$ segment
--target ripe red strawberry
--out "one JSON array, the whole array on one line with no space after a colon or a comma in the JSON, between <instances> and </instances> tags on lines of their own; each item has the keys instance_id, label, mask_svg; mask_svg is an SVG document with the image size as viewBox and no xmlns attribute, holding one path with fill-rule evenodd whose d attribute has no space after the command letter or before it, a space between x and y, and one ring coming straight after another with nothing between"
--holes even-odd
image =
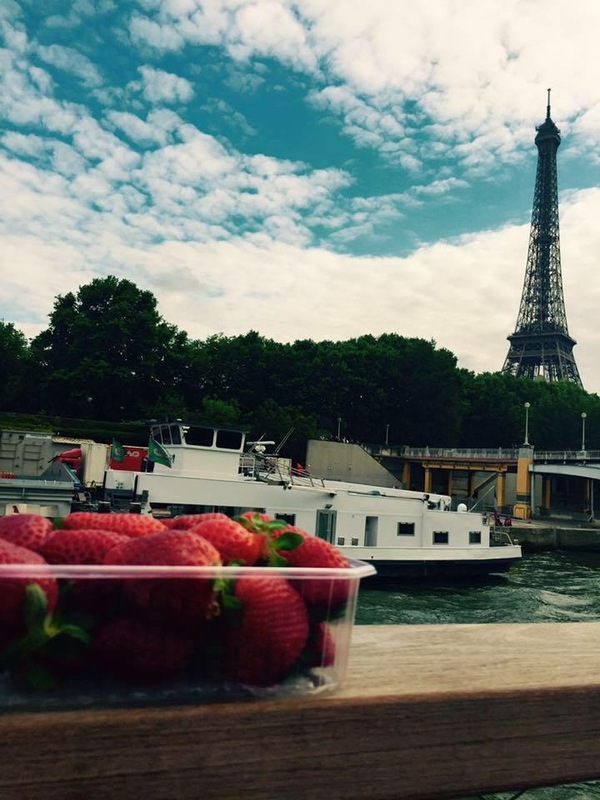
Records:
<instances>
[{"instance_id":1,"label":"ripe red strawberry","mask_svg":"<svg viewBox=\"0 0 600 800\"><path fill-rule=\"evenodd\" d=\"M161 518L160 521L164 527L168 529L172 529L175 528L175 524L178 518Z\"/></svg>"},{"instance_id":2,"label":"ripe red strawberry","mask_svg":"<svg viewBox=\"0 0 600 800\"><path fill-rule=\"evenodd\" d=\"M237 518L240 522L250 529L254 525L258 526L262 523L267 523L275 521L273 517L266 514L250 510L241 513Z\"/></svg>"},{"instance_id":3,"label":"ripe red strawberry","mask_svg":"<svg viewBox=\"0 0 600 800\"><path fill-rule=\"evenodd\" d=\"M120 679L137 684L141 682L158 682L172 678L184 672L192 660L196 643L189 635L184 635L154 624L131 617L126 617L110 621L101 627L93 639L92 651L96 665L106 670L112 675Z\"/></svg>"},{"instance_id":4,"label":"ripe red strawberry","mask_svg":"<svg viewBox=\"0 0 600 800\"><path fill-rule=\"evenodd\" d=\"M289 566L296 567L339 569L346 569L350 566L350 562L336 547L325 540L305 534L304 540L297 548L287 551L281 551L281 556L286 559ZM306 602L312 606L317 605L331 608L347 601L350 583L346 577L338 579L329 577L321 579L313 579L294 582Z\"/></svg>"},{"instance_id":5,"label":"ripe red strawberry","mask_svg":"<svg viewBox=\"0 0 600 800\"><path fill-rule=\"evenodd\" d=\"M123 578L123 589L146 616L170 626L185 625L195 625L205 620L213 610L214 593L212 579L202 577L184 578ZM110 549L104 557L104 564L137 566L146 565L169 566L216 566L221 564L220 555L213 545L196 534L188 531L165 530L161 532L129 540Z\"/></svg>"},{"instance_id":6,"label":"ripe red strawberry","mask_svg":"<svg viewBox=\"0 0 600 800\"><path fill-rule=\"evenodd\" d=\"M262 536L263 544L261 558L270 566L286 566L287 562L282 556L280 552L291 550L299 546L303 540L308 534L300 529L290 525L281 520L257 512L249 511L236 517L235 520L250 532Z\"/></svg>"},{"instance_id":7,"label":"ripe red strawberry","mask_svg":"<svg viewBox=\"0 0 600 800\"><path fill-rule=\"evenodd\" d=\"M151 516L127 513L101 513L78 511L65 516L61 527L71 529L95 529L110 530L134 538L166 530L165 525L159 520Z\"/></svg>"},{"instance_id":8,"label":"ripe red strawberry","mask_svg":"<svg viewBox=\"0 0 600 800\"><path fill-rule=\"evenodd\" d=\"M279 682L287 675L300 656L307 641L309 630L308 611L297 591L282 577L242 577L235 582L234 596L241 605L241 619L237 625L226 628L224 634L224 678L249 685L266 686Z\"/></svg>"},{"instance_id":9,"label":"ripe red strawberry","mask_svg":"<svg viewBox=\"0 0 600 800\"><path fill-rule=\"evenodd\" d=\"M224 515L220 517L206 518L189 529L213 544L220 554L223 564L228 564L235 561L242 563L246 566L253 566L262 556L265 549L265 537L259 533L254 533L246 529L240 524Z\"/></svg>"},{"instance_id":10,"label":"ripe red strawberry","mask_svg":"<svg viewBox=\"0 0 600 800\"><path fill-rule=\"evenodd\" d=\"M4 540L21 547L38 552L41 546L54 529L53 524L51 520L36 514L23 514L19 513L0 517L0 539Z\"/></svg>"},{"instance_id":11,"label":"ripe red strawberry","mask_svg":"<svg viewBox=\"0 0 600 800\"><path fill-rule=\"evenodd\" d=\"M26 577L11 577L0 574L0 629L12 632L21 629L24 625L22 618L23 603L26 595L26 587L30 584L36 584L44 593L46 600L48 613L52 612L56 605L58 597L58 587L56 579L52 575L51 567L48 565L48 576L40 578ZM48 564L42 556L32 551L0 539L0 565L12 565L29 564L38 566ZM0 634L0 640L4 639Z\"/></svg>"},{"instance_id":12,"label":"ripe red strawberry","mask_svg":"<svg viewBox=\"0 0 600 800\"><path fill-rule=\"evenodd\" d=\"M129 537L110 530L88 529L81 530L65 528L54 531L40 548L40 552L50 564L103 564L106 552L118 544L129 541Z\"/></svg>"},{"instance_id":13,"label":"ripe red strawberry","mask_svg":"<svg viewBox=\"0 0 600 800\"><path fill-rule=\"evenodd\" d=\"M218 512L207 512L205 513L180 515L180 516L174 518L172 522L168 527L179 530L182 529L190 529L203 522L210 520L229 520L230 518L225 514Z\"/></svg>"}]
</instances>

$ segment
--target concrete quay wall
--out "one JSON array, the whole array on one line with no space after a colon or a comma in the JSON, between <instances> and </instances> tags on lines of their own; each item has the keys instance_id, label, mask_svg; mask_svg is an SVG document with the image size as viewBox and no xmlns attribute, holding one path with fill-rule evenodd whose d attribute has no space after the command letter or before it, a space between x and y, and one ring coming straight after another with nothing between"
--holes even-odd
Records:
<instances>
[{"instance_id":1,"label":"concrete quay wall","mask_svg":"<svg viewBox=\"0 0 600 800\"><path fill-rule=\"evenodd\" d=\"M524 552L539 550L556 549L590 551L600 551L600 527L564 527L559 525L547 524L541 525L537 523L527 524L513 524L512 528L508 529L510 536L520 544Z\"/></svg>"}]
</instances>

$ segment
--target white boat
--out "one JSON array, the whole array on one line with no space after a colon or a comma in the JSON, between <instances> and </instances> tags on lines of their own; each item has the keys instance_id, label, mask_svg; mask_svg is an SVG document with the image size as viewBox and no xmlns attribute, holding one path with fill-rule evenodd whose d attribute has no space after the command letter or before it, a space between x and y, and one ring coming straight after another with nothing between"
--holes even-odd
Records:
<instances>
[{"instance_id":1,"label":"white boat","mask_svg":"<svg viewBox=\"0 0 600 800\"><path fill-rule=\"evenodd\" d=\"M394 488L320 479L301 469L293 469L290 460L268 454L265 442L247 443L244 430L208 425L194 425L176 421L151 426L151 446L156 442L163 450L164 464L149 461L145 471L134 472L110 469L105 473L104 496L114 504L120 499L137 504L142 513L163 516L218 511L234 516L246 510L255 510L283 520L337 545L347 557L373 563L379 579L480 575L504 572L521 557L521 547L512 542L508 532L496 532L488 515L464 510L450 511L450 496Z\"/></svg>"}]
</instances>

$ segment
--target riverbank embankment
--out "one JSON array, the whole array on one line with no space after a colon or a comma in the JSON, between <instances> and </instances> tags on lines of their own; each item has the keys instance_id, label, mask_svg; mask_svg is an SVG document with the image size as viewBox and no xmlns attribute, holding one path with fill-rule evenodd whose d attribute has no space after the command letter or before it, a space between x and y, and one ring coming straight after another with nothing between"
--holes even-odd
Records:
<instances>
[{"instance_id":1,"label":"riverbank embankment","mask_svg":"<svg viewBox=\"0 0 600 800\"><path fill-rule=\"evenodd\" d=\"M536 519L526 521L514 520L511 528L506 530L510 536L519 543L524 551L555 549L589 551L600 551L600 523L594 521L582 523L570 520L553 519L541 520Z\"/></svg>"}]
</instances>

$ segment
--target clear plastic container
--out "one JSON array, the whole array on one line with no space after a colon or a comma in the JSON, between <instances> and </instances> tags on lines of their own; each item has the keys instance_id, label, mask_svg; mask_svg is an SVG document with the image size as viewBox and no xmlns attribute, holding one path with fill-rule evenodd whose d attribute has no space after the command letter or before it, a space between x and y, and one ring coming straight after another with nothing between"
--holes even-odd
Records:
<instances>
[{"instance_id":1,"label":"clear plastic container","mask_svg":"<svg viewBox=\"0 0 600 800\"><path fill-rule=\"evenodd\" d=\"M15 710L169 704L308 695L337 689L345 679L360 579L376 573L373 565L354 560L347 569L330 569L281 567L211 567L0 565L0 709Z\"/></svg>"}]
</instances>

